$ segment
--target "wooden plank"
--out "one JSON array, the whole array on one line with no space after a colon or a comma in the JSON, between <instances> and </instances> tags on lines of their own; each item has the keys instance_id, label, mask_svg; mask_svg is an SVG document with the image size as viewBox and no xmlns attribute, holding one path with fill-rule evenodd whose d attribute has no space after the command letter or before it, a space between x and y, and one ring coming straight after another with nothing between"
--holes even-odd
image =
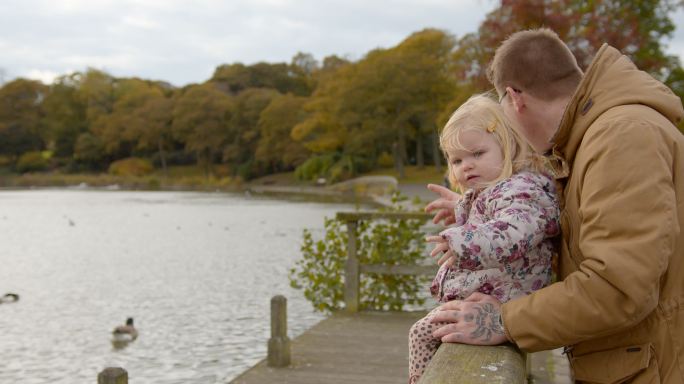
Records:
<instances>
[{"instance_id":1,"label":"wooden plank","mask_svg":"<svg viewBox=\"0 0 684 384\"><path fill-rule=\"evenodd\" d=\"M388 384L404 383L408 381L408 332L411 325L426 314L423 312L367 312L353 313L337 312L292 341L292 365L284 368L271 368L263 361L233 380L234 384L288 383L343 384L369 383Z\"/></svg>"},{"instance_id":2,"label":"wooden plank","mask_svg":"<svg viewBox=\"0 0 684 384\"><path fill-rule=\"evenodd\" d=\"M434 276L438 270L438 266L404 265L395 265L373 264L360 265L360 271L363 273L374 273L394 275L429 275Z\"/></svg>"},{"instance_id":3,"label":"wooden plank","mask_svg":"<svg viewBox=\"0 0 684 384\"><path fill-rule=\"evenodd\" d=\"M515 347L511 345L491 346L477 346L461 344L443 343L440 347L430 363L418 384L483 384L490 383L513 384L522 384L526 382L525 369L526 364L522 353Z\"/></svg>"},{"instance_id":4,"label":"wooden plank","mask_svg":"<svg viewBox=\"0 0 684 384\"><path fill-rule=\"evenodd\" d=\"M420 212L337 212L336 217L339 220L350 222L362 220L374 220L378 219L399 220L407 220L411 219L427 221L434 216L431 214Z\"/></svg>"},{"instance_id":5,"label":"wooden plank","mask_svg":"<svg viewBox=\"0 0 684 384\"><path fill-rule=\"evenodd\" d=\"M356 231L357 221L347 222L348 236L348 245L347 258L345 266L344 301L345 299L345 310L349 312L357 312L359 307L360 277L359 261L357 257L356 246Z\"/></svg>"}]
</instances>

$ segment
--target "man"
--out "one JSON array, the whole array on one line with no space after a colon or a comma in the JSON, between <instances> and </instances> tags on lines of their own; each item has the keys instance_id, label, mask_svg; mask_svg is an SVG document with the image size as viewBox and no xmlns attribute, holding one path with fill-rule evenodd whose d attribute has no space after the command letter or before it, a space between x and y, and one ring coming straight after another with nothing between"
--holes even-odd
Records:
<instances>
[{"instance_id":1,"label":"man","mask_svg":"<svg viewBox=\"0 0 684 384\"><path fill-rule=\"evenodd\" d=\"M490 296L476 294L465 300L446 303L434 322L448 322L433 333L443 341L493 345L509 341L530 352L565 347L576 382L592 383L684 383L684 137L674 125L684 117L681 100L664 85L636 68L630 60L608 45L602 46L584 76L566 45L549 29L518 32L508 38L497 50L488 74L500 97L505 113L538 152L546 154L555 165L559 180L563 184L559 282L521 298L502 304ZM451 218L450 208L456 195L436 186L429 187L443 196L426 207L428 211L439 209L434 221Z\"/></svg>"}]
</instances>

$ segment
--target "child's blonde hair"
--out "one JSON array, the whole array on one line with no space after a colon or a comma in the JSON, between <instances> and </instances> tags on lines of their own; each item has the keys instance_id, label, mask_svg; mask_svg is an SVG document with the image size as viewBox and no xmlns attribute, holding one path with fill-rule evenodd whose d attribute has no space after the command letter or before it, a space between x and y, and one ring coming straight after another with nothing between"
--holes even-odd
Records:
<instances>
[{"instance_id":1,"label":"child's blonde hair","mask_svg":"<svg viewBox=\"0 0 684 384\"><path fill-rule=\"evenodd\" d=\"M481 130L494 136L502 151L503 163L501 174L494 180L488 183L490 186L523 170L540 172L544 171L543 159L540 155L536 154L529 144L511 125L504 115L501 105L487 94L479 94L471 97L453 113L440 134L440 146L447 160L449 171L449 181L453 187L461 187L457 182L452 171L453 166L449 154L463 148L459 139L459 133L465 129Z\"/></svg>"}]
</instances>

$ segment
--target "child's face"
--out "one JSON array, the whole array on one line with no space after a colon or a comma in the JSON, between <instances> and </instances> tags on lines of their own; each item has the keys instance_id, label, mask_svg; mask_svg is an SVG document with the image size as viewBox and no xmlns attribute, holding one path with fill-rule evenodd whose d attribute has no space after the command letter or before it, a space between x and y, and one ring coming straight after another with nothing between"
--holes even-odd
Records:
<instances>
[{"instance_id":1,"label":"child's face","mask_svg":"<svg viewBox=\"0 0 684 384\"><path fill-rule=\"evenodd\" d=\"M453 151L448 153L452 175L460 185L466 189L481 187L498 178L501 173L503 166L503 159L502 150L495 138L493 134L483 131L475 129L465 129L459 132L458 137L462 148Z\"/></svg>"}]
</instances>

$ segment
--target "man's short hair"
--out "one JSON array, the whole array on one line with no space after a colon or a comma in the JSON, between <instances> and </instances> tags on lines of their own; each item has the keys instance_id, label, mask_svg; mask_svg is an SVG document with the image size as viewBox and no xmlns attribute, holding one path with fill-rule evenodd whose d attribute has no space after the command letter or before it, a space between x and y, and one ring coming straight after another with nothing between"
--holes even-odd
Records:
<instances>
[{"instance_id":1,"label":"man's short hair","mask_svg":"<svg viewBox=\"0 0 684 384\"><path fill-rule=\"evenodd\" d=\"M572 95L580 82L583 74L577 63L576 59L565 43L550 29L544 28L517 32L508 37L498 48L487 72L488 79L501 95L507 86L526 92L536 97L549 100Z\"/></svg>"}]
</instances>

